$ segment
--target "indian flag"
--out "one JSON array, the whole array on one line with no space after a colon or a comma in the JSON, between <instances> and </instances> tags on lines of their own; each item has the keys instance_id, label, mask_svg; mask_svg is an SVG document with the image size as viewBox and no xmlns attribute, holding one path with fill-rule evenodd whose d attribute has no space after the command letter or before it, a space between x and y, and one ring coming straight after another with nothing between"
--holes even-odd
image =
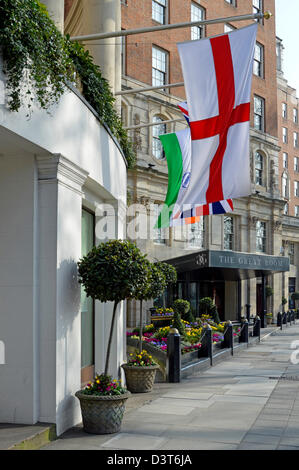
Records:
<instances>
[{"instance_id":1,"label":"indian flag","mask_svg":"<svg viewBox=\"0 0 299 470\"><path fill-rule=\"evenodd\" d=\"M231 200L223 201L202 205L198 205L195 200L194 205L182 205L188 190L191 174L191 137L190 128L188 128L172 133L159 136L163 146L168 166L168 188L165 202L159 216L156 224L156 228L165 228L171 226L196 223L200 220L200 216L212 214L222 214L233 210L233 204Z\"/></svg>"}]
</instances>

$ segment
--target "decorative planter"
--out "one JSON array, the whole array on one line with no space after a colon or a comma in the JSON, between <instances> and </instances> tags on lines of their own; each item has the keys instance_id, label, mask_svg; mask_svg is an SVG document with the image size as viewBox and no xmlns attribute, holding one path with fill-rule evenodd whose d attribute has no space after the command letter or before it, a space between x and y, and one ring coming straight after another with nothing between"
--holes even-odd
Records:
<instances>
[{"instance_id":1,"label":"decorative planter","mask_svg":"<svg viewBox=\"0 0 299 470\"><path fill-rule=\"evenodd\" d=\"M124 370L126 378L126 382L127 388L130 392L137 393L144 393L149 392L152 390L155 379L156 372L159 368L159 365L149 366L130 366L126 364L122 364L121 366Z\"/></svg>"},{"instance_id":2,"label":"decorative planter","mask_svg":"<svg viewBox=\"0 0 299 470\"><path fill-rule=\"evenodd\" d=\"M80 402L84 431L93 434L110 434L118 432L120 429L125 409L125 403L131 394L128 390L126 393L120 395L106 396L87 395L79 391L74 394Z\"/></svg>"}]
</instances>

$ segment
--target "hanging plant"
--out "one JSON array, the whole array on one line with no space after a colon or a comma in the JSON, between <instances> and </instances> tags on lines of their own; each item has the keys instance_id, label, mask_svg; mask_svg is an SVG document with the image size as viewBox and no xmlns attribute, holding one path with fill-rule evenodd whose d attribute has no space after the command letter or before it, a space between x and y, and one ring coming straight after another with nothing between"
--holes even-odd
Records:
<instances>
[{"instance_id":1,"label":"hanging plant","mask_svg":"<svg viewBox=\"0 0 299 470\"><path fill-rule=\"evenodd\" d=\"M94 64L91 56L79 43L71 42L69 37L64 37L58 30L48 14L46 7L37 0L0 0L0 41L4 62L4 71L7 81L8 105L11 111L18 111L23 104L27 107L29 117L32 111L33 103L37 103L42 109L49 110L51 106L59 101L65 90L68 83L74 83L76 74L80 79L83 87L83 95L97 113L101 122L105 123L119 142L127 159L129 168L134 168L136 157L130 140L113 105L114 98L107 81L103 78L99 67Z\"/></svg>"}]
</instances>

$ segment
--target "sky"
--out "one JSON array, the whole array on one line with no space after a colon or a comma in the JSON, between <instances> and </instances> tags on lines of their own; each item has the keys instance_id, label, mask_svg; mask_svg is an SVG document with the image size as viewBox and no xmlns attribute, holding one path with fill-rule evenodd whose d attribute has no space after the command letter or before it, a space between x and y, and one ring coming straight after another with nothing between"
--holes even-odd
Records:
<instances>
[{"instance_id":1,"label":"sky","mask_svg":"<svg viewBox=\"0 0 299 470\"><path fill-rule=\"evenodd\" d=\"M276 35L283 40L284 47L283 64L283 70L285 78L287 79L290 86L297 89L297 96L299 96L299 0L275 0L276 8Z\"/></svg>"}]
</instances>

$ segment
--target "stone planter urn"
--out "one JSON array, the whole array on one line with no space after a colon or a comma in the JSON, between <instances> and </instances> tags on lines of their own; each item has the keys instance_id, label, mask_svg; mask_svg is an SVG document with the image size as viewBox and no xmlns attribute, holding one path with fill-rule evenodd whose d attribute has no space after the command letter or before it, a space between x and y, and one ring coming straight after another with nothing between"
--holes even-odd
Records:
<instances>
[{"instance_id":1,"label":"stone planter urn","mask_svg":"<svg viewBox=\"0 0 299 470\"><path fill-rule=\"evenodd\" d=\"M79 400L80 402L83 424L84 431L92 434L110 434L118 432L120 429L125 409L125 403L131 394L129 391L120 395L106 396L88 395L81 392L83 391L79 391L74 394Z\"/></svg>"},{"instance_id":2,"label":"stone planter urn","mask_svg":"<svg viewBox=\"0 0 299 470\"><path fill-rule=\"evenodd\" d=\"M159 368L159 365L145 366L131 366L126 364L122 364L122 368L124 369L126 380L126 384L127 388L130 392L137 393L144 393L149 392L152 390L155 379L156 373Z\"/></svg>"}]
</instances>

